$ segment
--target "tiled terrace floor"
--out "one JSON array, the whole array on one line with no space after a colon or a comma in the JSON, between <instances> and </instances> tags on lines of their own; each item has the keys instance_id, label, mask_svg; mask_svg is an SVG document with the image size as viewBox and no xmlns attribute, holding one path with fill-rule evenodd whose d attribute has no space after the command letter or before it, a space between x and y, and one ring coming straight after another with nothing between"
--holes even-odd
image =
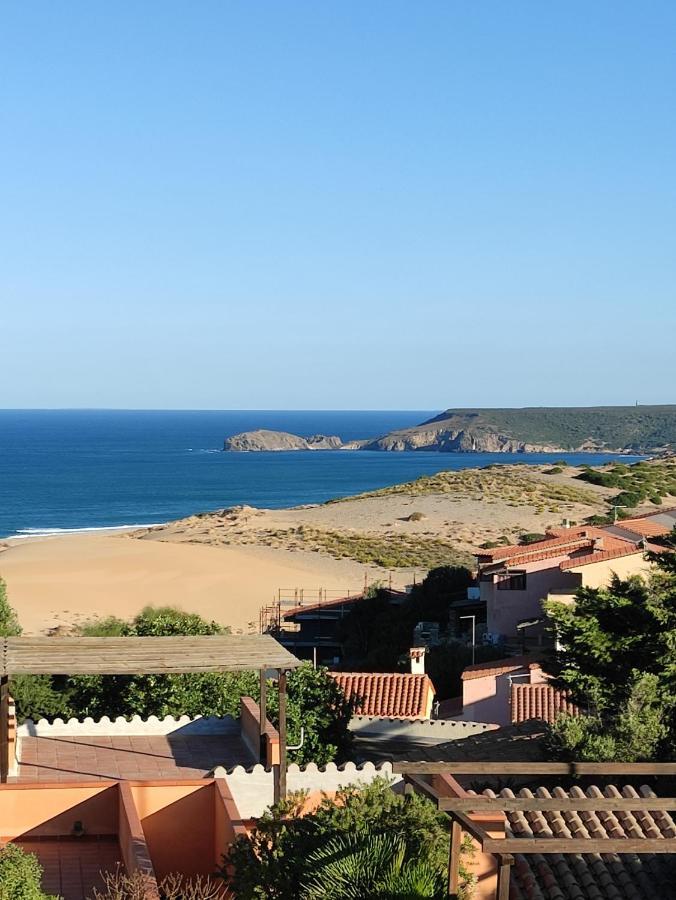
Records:
<instances>
[{"instance_id":1,"label":"tiled terrace floor","mask_svg":"<svg viewBox=\"0 0 676 900\"><path fill-rule=\"evenodd\" d=\"M117 838L101 838L25 840L16 842L23 848L37 856L44 870L42 883L43 891L53 895L57 895L65 900L87 900L92 897L94 888L102 889L103 885L101 873L115 870L121 863L121 856Z\"/></svg>"},{"instance_id":2,"label":"tiled terrace floor","mask_svg":"<svg viewBox=\"0 0 676 900\"><path fill-rule=\"evenodd\" d=\"M229 767L237 765L250 766L257 762L238 736L230 735L181 737L170 735L155 736L71 737L25 737L21 739L19 775L11 781L30 782L55 782L106 779L154 780L159 779L192 779L205 777L218 765Z\"/></svg>"}]
</instances>

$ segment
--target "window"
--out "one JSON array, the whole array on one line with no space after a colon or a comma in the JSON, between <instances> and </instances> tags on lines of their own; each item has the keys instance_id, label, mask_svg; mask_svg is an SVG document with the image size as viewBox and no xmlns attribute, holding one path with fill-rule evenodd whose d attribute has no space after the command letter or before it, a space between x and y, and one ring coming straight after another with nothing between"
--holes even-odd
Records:
<instances>
[{"instance_id":1,"label":"window","mask_svg":"<svg viewBox=\"0 0 676 900\"><path fill-rule=\"evenodd\" d=\"M526 590L527 580L526 572L517 572L519 573L508 574L501 576L498 581L497 586L498 590L507 590L522 591Z\"/></svg>"}]
</instances>

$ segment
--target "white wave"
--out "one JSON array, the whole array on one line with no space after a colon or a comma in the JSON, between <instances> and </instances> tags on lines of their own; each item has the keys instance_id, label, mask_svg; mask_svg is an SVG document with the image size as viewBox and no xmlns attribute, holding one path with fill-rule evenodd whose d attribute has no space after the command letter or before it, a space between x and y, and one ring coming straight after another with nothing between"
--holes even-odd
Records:
<instances>
[{"instance_id":1,"label":"white wave","mask_svg":"<svg viewBox=\"0 0 676 900\"><path fill-rule=\"evenodd\" d=\"M151 523L141 523L111 526L95 526L76 528L31 528L17 529L16 533L4 539L17 540L40 537L45 537L80 533L110 531L122 531L142 528L159 527L166 525L166 522L155 522Z\"/></svg>"}]
</instances>

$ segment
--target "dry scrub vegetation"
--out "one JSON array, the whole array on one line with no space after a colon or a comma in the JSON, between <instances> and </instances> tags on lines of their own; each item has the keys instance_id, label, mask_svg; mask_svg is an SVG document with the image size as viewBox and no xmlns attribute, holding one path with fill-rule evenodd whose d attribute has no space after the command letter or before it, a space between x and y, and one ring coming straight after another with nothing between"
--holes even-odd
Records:
<instances>
[{"instance_id":1,"label":"dry scrub vegetation","mask_svg":"<svg viewBox=\"0 0 676 900\"><path fill-rule=\"evenodd\" d=\"M371 564L387 568L431 568L443 565L471 565L472 557L449 542L444 540L394 534L373 535L343 531L331 531L303 526L290 529L258 532L257 542L292 550L307 550L325 553L337 559L349 558L364 564Z\"/></svg>"},{"instance_id":2,"label":"dry scrub vegetation","mask_svg":"<svg viewBox=\"0 0 676 900\"><path fill-rule=\"evenodd\" d=\"M352 500L403 494L411 496L422 496L435 494L450 495L449 500L470 500L478 502L503 502L509 505L528 505L555 513L559 511L559 504L583 504L598 507L601 502L598 494L582 487L543 480L520 470L520 466L495 465L479 469L468 469L457 471L447 471L351 497L329 502L348 502Z\"/></svg>"}]
</instances>

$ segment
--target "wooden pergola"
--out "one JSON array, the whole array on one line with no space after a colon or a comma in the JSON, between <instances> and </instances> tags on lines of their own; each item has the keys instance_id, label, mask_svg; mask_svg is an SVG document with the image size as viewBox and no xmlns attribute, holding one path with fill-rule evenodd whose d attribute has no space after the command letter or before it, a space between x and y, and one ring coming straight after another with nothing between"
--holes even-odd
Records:
<instances>
[{"instance_id":1,"label":"wooden pergola","mask_svg":"<svg viewBox=\"0 0 676 900\"><path fill-rule=\"evenodd\" d=\"M269 635L207 635L203 636L132 637L9 637L0 639L0 782L7 782L9 767L9 678L15 675L132 675L210 673L258 671L260 675L261 694L260 705L260 735L264 735L266 718L267 679L271 672L278 674L280 761L274 768L275 801L286 796L287 744L286 701L288 672L300 666L302 662Z\"/></svg>"},{"instance_id":2,"label":"wooden pergola","mask_svg":"<svg viewBox=\"0 0 676 900\"><path fill-rule=\"evenodd\" d=\"M453 900L458 898L460 857L463 834L470 835L482 851L493 854L497 863L497 900L509 900L511 871L515 854L654 854L676 854L676 838L612 837L593 838L557 837L491 837L485 827L469 818L467 813L504 813L518 811L596 812L605 811L632 812L645 810L670 812L676 810L676 797L566 797L488 797L480 794L464 797L450 797L440 794L425 778L432 775L533 776L609 776L613 775L676 776L676 763L506 762L469 761L463 762L394 762L392 772L404 775L406 793L416 791L432 800L440 811L445 812L452 820L447 889L447 896Z\"/></svg>"}]
</instances>

